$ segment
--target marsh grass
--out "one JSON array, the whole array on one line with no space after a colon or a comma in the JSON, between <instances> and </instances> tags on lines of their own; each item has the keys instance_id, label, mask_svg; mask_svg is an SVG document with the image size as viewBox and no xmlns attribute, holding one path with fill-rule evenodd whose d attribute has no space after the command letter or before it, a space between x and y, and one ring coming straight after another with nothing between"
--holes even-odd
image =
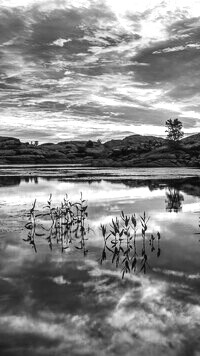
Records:
<instances>
[{"instance_id":1,"label":"marsh grass","mask_svg":"<svg viewBox=\"0 0 200 356\"><path fill-rule=\"evenodd\" d=\"M101 265L107 260L111 259L111 263L117 268L121 266L122 278L128 273L142 271L144 274L150 266L148 256L149 252L153 253L160 258L161 250L160 243L161 237L160 233L148 233L149 218L145 212L141 215L137 216L133 214L129 216L122 211L119 217L113 218L109 226L101 224L100 229L104 244L100 259ZM88 234L91 229L87 223L88 213L87 211L88 207L86 202L83 198L81 192L80 201L76 202L69 200L67 194L58 206L53 206L51 194L48 199L43 211L39 212L36 208L36 198L33 204L27 215L29 220L25 226L28 231L27 239L22 239L31 245L35 252L37 252L36 242L37 238L45 238L51 251L55 245L60 246L62 252L68 249L72 246L77 250L81 250L86 257L88 251L87 244Z\"/></svg>"},{"instance_id":2,"label":"marsh grass","mask_svg":"<svg viewBox=\"0 0 200 356\"><path fill-rule=\"evenodd\" d=\"M75 248L83 251L84 256L86 256L88 251L86 244L86 233L90 231L89 225L86 227L86 222L88 215L86 201L82 197L82 192L79 202L73 202L69 200L67 194L58 206L53 206L52 201L52 195L50 194L47 204L43 207L45 211L39 213L36 209L36 199L27 215L29 220L25 226L29 230L27 239L22 239L26 242L29 242L37 253L36 242L36 237L43 237L47 240L50 250L52 250L55 243L61 247L61 251L67 250L74 241L76 243Z\"/></svg>"},{"instance_id":3,"label":"marsh grass","mask_svg":"<svg viewBox=\"0 0 200 356\"><path fill-rule=\"evenodd\" d=\"M156 235L154 234L147 234L148 224L150 218L144 213L138 217L134 214L130 216L124 214L122 210L120 217L113 218L109 227L102 224L100 227L101 233L103 238L104 244L100 261L101 265L111 254L111 260L113 264L115 264L116 268L121 267L122 274L122 278L124 278L124 275L133 271L143 271L145 274L148 266L150 268L148 260L147 248L149 244L151 253L156 252L157 257L159 257L161 253L160 242L161 236L158 231ZM142 241L142 245L140 254L138 251L136 240L138 240L138 228L142 229L140 234Z\"/></svg>"}]
</instances>

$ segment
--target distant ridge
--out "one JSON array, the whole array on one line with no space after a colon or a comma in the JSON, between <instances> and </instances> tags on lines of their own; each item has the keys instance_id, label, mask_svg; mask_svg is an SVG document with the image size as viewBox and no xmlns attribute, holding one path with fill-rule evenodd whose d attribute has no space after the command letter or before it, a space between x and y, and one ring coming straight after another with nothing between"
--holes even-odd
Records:
<instances>
[{"instance_id":1,"label":"distant ridge","mask_svg":"<svg viewBox=\"0 0 200 356\"><path fill-rule=\"evenodd\" d=\"M191 135L182 139L181 142L183 142L184 144L191 143L189 144L197 143L199 142L200 144L200 133L196 133L198 134Z\"/></svg>"},{"instance_id":2,"label":"distant ridge","mask_svg":"<svg viewBox=\"0 0 200 356\"><path fill-rule=\"evenodd\" d=\"M200 167L200 133L182 139L178 145L169 145L169 141L163 138L153 136L131 135L119 140L110 140L104 143L90 140L86 141L64 141L56 144L50 143L41 144L33 143L22 143L19 139L11 137L0 137L0 164L47 164L52 163L81 164L89 166L132 167Z\"/></svg>"}]
</instances>

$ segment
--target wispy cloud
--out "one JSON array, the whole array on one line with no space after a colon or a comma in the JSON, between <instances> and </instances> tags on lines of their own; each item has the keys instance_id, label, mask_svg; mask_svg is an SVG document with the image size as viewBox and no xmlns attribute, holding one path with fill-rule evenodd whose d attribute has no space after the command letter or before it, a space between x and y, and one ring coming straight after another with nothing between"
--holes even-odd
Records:
<instances>
[{"instance_id":1,"label":"wispy cloud","mask_svg":"<svg viewBox=\"0 0 200 356\"><path fill-rule=\"evenodd\" d=\"M158 135L164 135L163 126L167 118L178 116L182 119L187 133L199 131L199 85L198 76L200 72L199 60L200 8L196 0L172 2L156 0L152 5L146 0L133 2L126 0L121 3L111 0L98 1L94 0L72 1L19 0L1 1L0 10L0 54L1 58L0 79L0 106L2 110L1 120L6 120L12 129L14 135L22 139L37 138L46 142L48 132L51 140L56 141L60 139L98 138L107 139L107 136L120 137L133 133L149 134L149 128ZM77 120L82 123L83 129L73 130ZM84 129L85 122L90 123L90 129ZM43 128L43 136L39 131ZM34 121L35 114L38 119Z\"/></svg>"}]
</instances>

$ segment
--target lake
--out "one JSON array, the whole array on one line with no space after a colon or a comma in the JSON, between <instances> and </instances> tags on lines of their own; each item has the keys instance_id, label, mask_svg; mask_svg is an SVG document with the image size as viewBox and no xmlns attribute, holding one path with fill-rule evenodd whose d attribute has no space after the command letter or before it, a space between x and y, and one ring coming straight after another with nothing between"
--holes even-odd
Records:
<instances>
[{"instance_id":1,"label":"lake","mask_svg":"<svg viewBox=\"0 0 200 356\"><path fill-rule=\"evenodd\" d=\"M49 355L98 355L156 356L161 355L200 356L200 340L199 336L200 316L200 171L196 169L172 168L140 169L106 169L75 166L1 166L0 172L0 355ZM87 200L83 204L87 212L84 223L85 234L78 238L72 230L70 239L54 233L50 236L51 224L47 204L51 193L51 206L56 209L64 199L80 204L81 198ZM31 227L28 213L33 206L35 199L36 228ZM120 243L120 237L110 233L118 223L125 239ZM106 226L106 244L103 237L101 225ZM134 218L126 224L122 217L126 215Z\"/></svg>"}]
</instances>

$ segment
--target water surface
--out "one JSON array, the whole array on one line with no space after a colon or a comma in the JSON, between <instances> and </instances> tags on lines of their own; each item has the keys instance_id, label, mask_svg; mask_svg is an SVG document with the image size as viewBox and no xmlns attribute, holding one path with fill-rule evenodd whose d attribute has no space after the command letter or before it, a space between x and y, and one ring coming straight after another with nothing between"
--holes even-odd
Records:
<instances>
[{"instance_id":1,"label":"water surface","mask_svg":"<svg viewBox=\"0 0 200 356\"><path fill-rule=\"evenodd\" d=\"M170 169L144 169L134 170L92 169L81 167L46 167L22 167L2 168L0 172L0 301L0 355L176 355L199 355L200 351L199 329L200 323L200 308L199 304L200 288L200 230L199 226L200 206L200 176L198 170ZM66 193L71 200L79 201L81 191L88 204L88 223L90 227L86 241L88 252L84 257L83 250L76 250L76 242L63 252L55 240L51 251L46 236L35 236L37 254L27 240L28 231L24 227L28 219L26 213L36 198L36 208L41 212L51 192L54 206L60 203ZM112 263L112 254L107 251L106 260L100 263L103 246L104 246L99 224L109 224L122 210L127 214L141 215L145 212L150 218L146 234L148 262L146 274L141 271L140 258L136 272L127 273L123 280L121 268ZM157 237L157 232L161 234L160 245L160 255L157 256L158 242L155 238L155 249L152 253L149 243L151 234ZM141 228L138 221L137 241L138 257L142 247Z\"/></svg>"}]
</instances>

